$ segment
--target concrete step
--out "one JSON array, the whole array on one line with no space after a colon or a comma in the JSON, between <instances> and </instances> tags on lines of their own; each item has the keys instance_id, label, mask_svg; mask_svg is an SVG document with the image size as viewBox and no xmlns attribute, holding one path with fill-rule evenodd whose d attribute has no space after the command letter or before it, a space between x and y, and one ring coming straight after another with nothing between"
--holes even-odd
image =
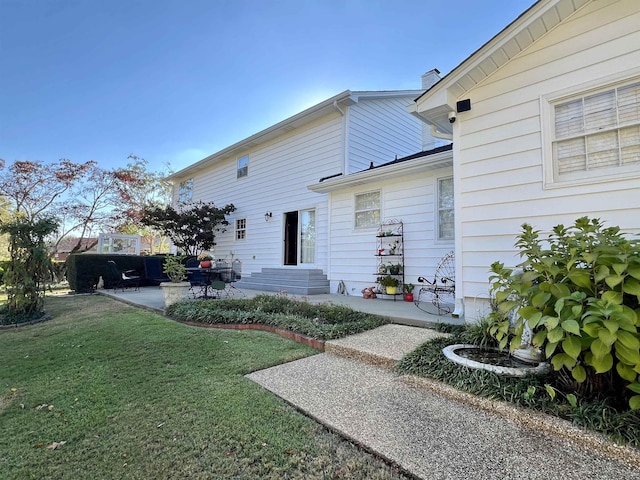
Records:
<instances>
[{"instance_id":1,"label":"concrete step","mask_svg":"<svg viewBox=\"0 0 640 480\"><path fill-rule=\"evenodd\" d=\"M241 281L236 284L237 288L241 288L271 292L285 291L292 294L307 295L311 295L326 294L330 292L330 284L325 274L319 269L299 269L277 268L264 268L259 272L254 272L248 275L242 277Z\"/></svg>"},{"instance_id":2,"label":"concrete step","mask_svg":"<svg viewBox=\"0 0 640 480\"><path fill-rule=\"evenodd\" d=\"M363 333L336 340L326 341L324 352L361 361L368 364L389 369L393 369L398 361L424 343L435 338L448 335L431 329L393 324L388 324Z\"/></svg>"}]
</instances>

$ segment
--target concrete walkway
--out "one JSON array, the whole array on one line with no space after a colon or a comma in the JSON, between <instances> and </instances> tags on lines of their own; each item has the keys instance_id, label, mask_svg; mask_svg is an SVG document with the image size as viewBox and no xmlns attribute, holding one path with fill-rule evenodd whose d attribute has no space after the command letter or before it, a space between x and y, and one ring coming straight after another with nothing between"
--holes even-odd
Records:
<instances>
[{"instance_id":1,"label":"concrete walkway","mask_svg":"<svg viewBox=\"0 0 640 480\"><path fill-rule=\"evenodd\" d=\"M640 479L640 455L637 451L618 447L599 437L582 431L563 421L545 416L518 411L509 406L488 400L482 409L465 402L465 394L457 395L447 387L394 374L390 369L363 362L367 360L380 365L390 365L421 343L438 334L431 330L399 325L387 325L375 330L336 341L327 342L325 353L249 374L249 378L331 429L400 467L416 477L426 479L545 479L549 480L584 479Z\"/></svg>"}]
</instances>

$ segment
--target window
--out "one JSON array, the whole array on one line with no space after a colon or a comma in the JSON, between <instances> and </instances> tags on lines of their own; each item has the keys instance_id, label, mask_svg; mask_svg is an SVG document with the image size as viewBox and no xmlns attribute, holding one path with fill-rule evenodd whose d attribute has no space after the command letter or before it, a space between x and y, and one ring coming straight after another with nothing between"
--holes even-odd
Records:
<instances>
[{"instance_id":1,"label":"window","mask_svg":"<svg viewBox=\"0 0 640 480\"><path fill-rule=\"evenodd\" d=\"M380 222L381 217L380 208L381 195L380 191L376 191L360 194L356 194L355 199L355 228L365 228L377 226Z\"/></svg>"},{"instance_id":2,"label":"window","mask_svg":"<svg viewBox=\"0 0 640 480\"><path fill-rule=\"evenodd\" d=\"M180 182L179 187L178 198L178 202L183 204L189 202L192 198L193 182L193 178Z\"/></svg>"},{"instance_id":3,"label":"window","mask_svg":"<svg viewBox=\"0 0 640 480\"><path fill-rule=\"evenodd\" d=\"M244 156L240 157L237 160L237 178L240 178L248 176L249 156L247 155Z\"/></svg>"},{"instance_id":4,"label":"window","mask_svg":"<svg viewBox=\"0 0 640 480\"><path fill-rule=\"evenodd\" d=\"M236 219L236 234L235 236L236 240L242 240L246 239L246 219Z\"/></svg>"},{"instance_id":5,"label":"window","mask_svg":"<svg viewBox=\"0 0 640 480\"><path fill-rule=\"evenodd\" d=\"M437 188L438 209L437 210L437 224L438 240L445 241L454 240L454 200L453 177L449 177L438 179Z\"/></svg>"},{"instance_id":6,"label":"window","mask_svg":"<svg viewBox=\"0 0 640 480\"><path fill-rule=\"evenodd\" d=\"M597 176L623 174L640 170L640 80L633 83L621 84L584 95L558 101L551 105L553 118L552 137L553 180L577 180Z\"/></svg>"},{"instance_id":7,"label":"window","mask_svg":"<svg viewBox=\"0 0 640 480\"><path fill-rule=\"evenodd\" d=\"M315 210L304 210L300 211L300 263L305 264L313 264L315 260Z\"/></svg>"}]
</instances>

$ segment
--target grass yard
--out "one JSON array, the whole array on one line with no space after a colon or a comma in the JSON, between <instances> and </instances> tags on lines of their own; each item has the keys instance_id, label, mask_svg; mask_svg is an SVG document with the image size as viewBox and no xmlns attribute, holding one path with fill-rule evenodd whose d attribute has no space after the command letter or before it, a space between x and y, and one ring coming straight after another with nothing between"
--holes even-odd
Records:
<instances>
[{"instance_id":1,"label":"grass yard","mask_svg":"<svg viewBox=\"0 0 640 480\"><path fill-rule=\"evenodd\" d=\"M316 353L310 349L270 333L196 328L179 324L157 315L99 296L47 297L46 308L54 319L37 325L0 331L0 479L93 479L226 479L279 478L303 479L324 478L380 479L405 478L399 472L312 421L243 376L247 373Z\"/></svg>"}]
</instances>

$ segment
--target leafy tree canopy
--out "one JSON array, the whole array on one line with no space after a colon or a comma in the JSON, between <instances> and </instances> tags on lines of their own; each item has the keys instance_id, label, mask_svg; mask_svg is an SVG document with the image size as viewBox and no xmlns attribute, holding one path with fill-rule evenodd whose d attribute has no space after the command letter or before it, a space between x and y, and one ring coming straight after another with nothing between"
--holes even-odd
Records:
<instances>
[{"instance_id":1,"label":"leafy tree canopy","mask_svg":"<svg viewBox=\"0 0 640 480\"><path fill-rule=\"evenodd\" d=\"M201 251L214 249L216 233L224 232L228 223L226 216L235 211L235 205L229 204L220 208L215 206L214 202L196 202L186 204L177 209L170 205L162 207L157 206L143 209L141 223L156 229L170 238L179 251L188 255L196 255Z\"/></svg>"}]
</instances>

